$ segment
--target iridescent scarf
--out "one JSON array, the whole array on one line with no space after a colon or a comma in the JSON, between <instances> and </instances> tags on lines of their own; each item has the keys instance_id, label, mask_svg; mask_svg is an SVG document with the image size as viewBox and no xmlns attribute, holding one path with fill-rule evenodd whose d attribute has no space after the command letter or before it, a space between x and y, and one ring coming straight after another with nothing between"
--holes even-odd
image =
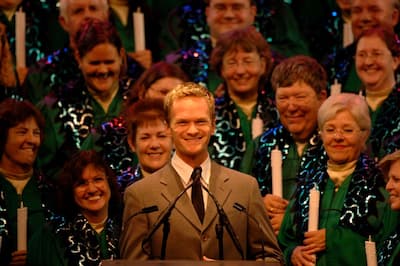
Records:
<instances>
[{"instance_id":1,"label":"iridescent scarf","mask_svg":"<svg viewBox=\"0 0 400 266\"><path fill-rule=\"evenodd\" d=\"M253 172L258 181L262 195L272 192L272 181L271 158L271 151L277 147L282 153L282 160L284 161L287 157L289 153L289 148L293 145L295 145L294 141L289 132L281 124L267 131L262 134L259 140L258 149L256 153L256 163ZM325 151L321 141L319 138L318 132L315 131L313 135L309 139L306 147L300 160L300 164L298 172L304 174L310 169L314 169L319 164L327 160Z\"/></svg>"},{"instance_id":2,"label":"iridescent scarf","mask_svg":"<svg viewBox=\"0 0 400 266\"><path fill-rule=\"evenodd\" d=\"M65 253L65 257L68 258L69 265L98 266L102 259L117 258L119 257L118 248L119 236L120 230L118 224L113 219L108 218L104 227L107 246L108 257L106 258L101 252L101 247L98 234L91 226L86 218L81 214L79 214L69 222L60 217L54 217L52 222L55 227L55 232L57 236L59 236L62 242L66 248Z\"/></svg>"},{"instance_id":3,"label":"iridescent scarf","mask_svg":"<svg viewBox=\"0 0 400 266\"><path fill-rule=\"evenodd\" d=\"M215 99L216 119L216 130L211 140L210 144L214 150L210 155L212 159L229 168L239 170L242 159L246 149L246 144L243 132L241 127L240 120L236 105L226 91L223 95ZM257 112L263 121L263 129L264 131L276 125L279 119L279 114L272 100L259 92L256 108Z\"/></svg>"},{"instance_id":4,"label":"iridescent scarf","mask_svg":"<svg viewBox=\"0 0 400 266\"><path fill-rule=\"evenodd\" d=\"M377 202L385 200L384 196L379 189L384 189L384 183L382 174L374 162L366 155L362 153L357 162L355 171L353 172L349 186L344 202L339 221L340 225L360 234L366 236L373 234L377 230L376 225L368 223L368 218L372 216L378 216L377 207ZM295 194L296 201L293 207L295 225L297 228L298 236L302 237L307 230L308 222L309 200L309 190L315 186L320 190L322 196L329 177L326 171L328 166L325 164L320 164L319 168L313 169L299 173L299 184Z\"/></svg>"}]
</instances>

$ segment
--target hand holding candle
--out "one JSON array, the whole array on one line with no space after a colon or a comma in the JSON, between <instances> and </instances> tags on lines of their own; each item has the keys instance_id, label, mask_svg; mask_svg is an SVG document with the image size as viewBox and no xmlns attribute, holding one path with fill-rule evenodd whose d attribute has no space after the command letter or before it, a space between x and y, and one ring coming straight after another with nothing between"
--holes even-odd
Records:
<instances>
[{"instance_id":1,"label":"hand holding candle","mask_svg":"<svg viewBox=\"0 0 400 266\"><path fill-rule=\"evenodd\" d=\"M27 250L27 225L28 209L27 207L23 207L23 205L21 202L21 207L17 209L17 249L18 251L23 250Z\"/></svg>"},{"instance_id":2,"label":"hand holding candle","mask_svg":"<svg viewBox=\"0 0 400 266\"><path fill-rule=\"evenodd\" d=\"M367 262L367 266L377 266L376 248L375 241L374 243L371 239L371 236L369 236L369 240L367 241L365 241L365 249Z\"/></svg>"},{"instance_id":3,"label":"hand holding candle","mask_svg":"<svg viewBox=\"0 0 400 266\"><path fill-rule=\"evenodd\" d=\"M135 48L135 51L141 51L145 50L145 33L144 16L139 7L136 12L133 13L134 27Z\"/></svg>"},{"instance_id":4,"label":"hand holding candle","mask_svg":"<svg viewBox=\"0 0 400 266\"><path fill-rule=\"evenodd\" d=\"M254 139L259 136L263 133L263 120L261 119L259 114L257 113L256 117L252 119L252 138Z\"/></svg>"},{"instance_id":5,"label":"hand holding candle","mask_svg":"<svg viewBox=\"0 0 400 266\"><path fill-rule=\"evenodd\" d=\"M309 214L308 227L308 231L314 231L318 230L319 218L319 209L320 193L315 187L310 190L309 199Z\"/></svg>"},{"instance_id":6,"label":"hand holding candle","mask_svg":"<svg viewBox=\"0 0 400 266\"><path fill-rule=\"evenodd\" d=\"M282 197L282 154L280 150L279 150L277 146L275 149L271 151L271 158L272 178L272 194L277 196Z\"/></svg>"},{"instance_id":7,"label":"hand holding candle","mask_svg":"<svg viewBox=\"0 0 400 266\"><path fill-rule=\"evenodd\" d=\"M23 12L21 8L20 10L16 11L15 16L15 35L16 41L15 39L16 47L16 66L19 68L24 68L26 67L25 44L25 35L26 17L24 12Z\"/></svg>"}]
</instances>

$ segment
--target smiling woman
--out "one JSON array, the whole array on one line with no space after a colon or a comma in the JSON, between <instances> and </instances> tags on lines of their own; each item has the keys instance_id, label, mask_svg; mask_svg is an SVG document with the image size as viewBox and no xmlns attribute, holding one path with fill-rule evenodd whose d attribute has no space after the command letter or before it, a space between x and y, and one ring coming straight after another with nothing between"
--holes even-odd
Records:
<instances>
[{"instance_id":1,"label":"smiling woman","mask_svg":"<svg viewBox=\"0 0 400 266\"><path fill-rule=\"evenodd\" d=\"M153 99L145 98L129 105L123 110L123 115L128 131L127 141L131 149L137 156L139 163L136 167L132 167L132 175L119 175L118 178L122 191L130 184L157 171L170 161L172 149L172 141L170 129L166 121L166 116L163 107L163 101L160 99Z\"/></svg>"},{"instance_id":2,"label":"smiling woman","mask_svg":"<svg viewBox=\"0 0 400 266\"><path fill-rule=\"evenodd\" d=\"M33 169L39 147L43 139L43 130L45 122L39 111L30 103L26 101L16 101L11 99L7 99L0 103L0 214L0 265L7 265L18 262L26 263L26 250L17 250L17 208L23 206L28 208L28 217L27 240L30 240L32 236L50 216L47 207L49 202L53 201L51 196L49 187L37 169Z\"/></svg>"},{"instance_id":3,"label":"smiling woman","mask_svg":"<svg viewBox=\"0 0 400 266\"><path fill-rule=\"evenodd\" d=\"M390 266L399 265L400 261L400 236L399 232L400 226L400 219L398 219L397 215L400 208L400 150L399 150L387 155L378 163L383 172L385 176L387 181L386 188L390 195L388 203L391 209L396 214L397 228L379 245L378 252L378 259L379 265L385 265Z\"/></svg>"},{"instance_id":4,"label":"smiling woman","mask_svg":"<svg viewBox=\"0 0 400 266\"><path fill-rule=\"evenodd\" d=\"M57 175L63 164L76 151L82 149L86 150L90 149L103 150L106 144L98 140L100 134L98 129L103 122L111 120L119 115L125 94L131 80L124 80L120 78L124 63L124 50L119 36L116 30L109 22L93 19L85 21L75 37L76 51L75 55L79 64L83 79L74 80L59 87L57 93L50 93L40 105L46 120L46 139L40 151L39 156L41 165L48 175L56 179Z\"/></svg>"},{"instance_id":5,"label":"smiling woman","mask_svg":"<svg viewBox=\"0 0 400 266\"><path fill-rule=\"evenodd\" d=\"M372 124L372 129L368 144L371 156L377 160L381 158L386 154L390 153L400 148L398 125L400 121L400 110L398 107L400 103L400 89L396 82L395 74L400 62L400 44L396 35L392 28L379 27L362 32L357 43L355 59L357 73L362 83L365 90L366 100L370 109L370 113Z\"/></svg>"},{"instance_id":6,"label":"smiling woman","mask_svg":"<svg viewBox=\"0 0 400 266\"><path fill-rule=\"evenodd\" d=\"M388 222L383 214L387 207L386 200L388 196L385 192L383 176L376 163L363 152L370 130L371 122L369 116L368 107L363 97L350 93L343 93L328 97L318 110L318 125L323 144L328 157L328 162L322 161L312 169L299 173L299 180L296 191L287 209L279 232L278 239L284 252L287 261L291 261L293 265L306 265L313 262L316 266L330 265L334 262L343 265L366 265L366 257L364 243L370 235L374 241L379 241L386 231L394 230L393 223ZM318 229L311 232L308 228L310 195L309 190L316 187L321 193L318 220Z\"/></svg>"},{"instance_id":7,"label":"smiling woman","mask_svg":"<svg viewBox=\"0 0 400 266\"><path fill-rule=\"evenodd\" d=\"M212 158L224 166L247 173L251 173L254 147L253 139L259 135L265 130L276 125L278 121L278 113L272 99L268 95L272 95L272 91L268 86L268 76L272 67L272 58L270 49L268 44L261 34L255 28L251 26L221 34L211 56L211 64L223 81L216 93L216 131L210 143L210 154Z\"/></svg>"},{"instance_id":8,"label":"smiling woman","mask_svg":"<svg viewBox=\"0 0 400 266\"><path fill-rule=\"evenodd\" d=\"M77 265L81 262L85 265L98 265L101 260L118 257L118 242L120 230L120 202L118 189L114 173L103 160L101 156L93 150L81 151L76 154L66 163L60 176L58 194L58 206L59 212L63 216L54 216L50 223L37 232L30 243L27 261L29 265Z\"/></svg>"}]
</instances>

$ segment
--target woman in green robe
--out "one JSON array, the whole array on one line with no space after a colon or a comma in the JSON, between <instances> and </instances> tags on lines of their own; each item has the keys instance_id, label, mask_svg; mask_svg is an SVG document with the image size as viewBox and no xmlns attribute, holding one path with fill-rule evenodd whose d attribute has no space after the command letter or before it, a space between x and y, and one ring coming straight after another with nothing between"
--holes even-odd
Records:
<instances>
[{"instance_id":1,"label":"woman in green robe","mask_svg":"<svg viewBox=\"0 0 400 266\"><path fill-rule=\"evenodd\" d=\"M400 167L400 150L396 151L387 155L379 162L379 166L380 166L387 180L386 189L390 195L388 203L390 207L393 212L388 213L399 217L400 213ZM400 219L397 218L398 223L394 231L385 240L378 244L378 254L377 252L378 265L383 266L389 266L400 265Z\"/></svg>"},{"instance_id":2,"label":"woman in green robe","mask_svg":"<svg viewBox=\"0 0 400 266\"><path fill-rule=\"evenodd\" d=\"M57 203L59 216L54 216L51 221L47 224L33 236L29 244L27 261L29 265L98 265L102 260L118 258L119 254L118 247L120 228L120 216L119 193L115 175L98 153L93 150L81 151L74 155L65 165L59 180L58 199Z\"/></svg>"},{"instance_id":3,"label":"woman in green robe","mask_svg":"<svg viewBox=\"0 0 400 266\"><path fill-rule=\"evenodd\" d=\"M25 264L27 251L25 247L18 245L18 232L17 209L22 206L27 208L27 240L29 240L33 234L51 215L48 202L52 202L51 189L39 171L34 165L39 147L43 141L43 132L45 121L39 111L30 103L26 101L18 101L11 99L7 99L0 103L0 265L20 265Z\"/></svg>"},{"instance_id":4,"label":"woman in green robe","mask_svg":"<svg viewBox=\"0 0 400 266\"><path fill-rule=\"evenodd\" d=\"M215 93L216 129L209 145L210 155L213 160L229 168L246 173L252 173L254 148L255 144L254 139L266 130L277 125L279 115L271 95L272 91L269 84L269 74L272 68L273 61L270 48L263 36L252 26L226 32L220 35L211 56L211 65L224 81Z\"/></svg>"},{"instance_id":5,"label":"woman in green robe","mask_svg":"<svg viewBox=\"0 0 400 266\"><path fill-rule=\"evenodd\" d=\"M294 199L290 201L278 237L287 265L308 265L312 263L319 266L324 265L366 265L365 241L371 236L374 242L382 239L395 223L383 219L384 210L387 206L386 201L387 195L382 174L375 162L362 152L369 135L371 126L367 104L362 97L354 94L343 93L338 95L330 96L321 106L318 113L318 124L322 141L328 157L328 162L303 172L299 174L299 184ZM320 199L317 214L309 215L310 191L313 187L320 191ZM308 228L308 223L310 219L317 221L317 228Z\"/></svg>"},{"instance_id":6,"label":"woman in green robe","mask_svg":"<svg viewBox=\"0 0 400 266\"><path fill-rule=\"evenodd\" d=\"M121 40L115 28L109 22L93 19L87 21L78 32L75 39L76 47L76 56L83 78L71 79L56 90L47 95L39 105L40 109L46 120L45 134L46 138L39 152L38 160L41 167L49 177L56 179L59 171L63 165L76 151L94 149L101 152L107 144L102 140L100 127L102 123L118 117L129 82L120 78L123 74L124 58L124 51Z\"/></svg>"}]
</instances>

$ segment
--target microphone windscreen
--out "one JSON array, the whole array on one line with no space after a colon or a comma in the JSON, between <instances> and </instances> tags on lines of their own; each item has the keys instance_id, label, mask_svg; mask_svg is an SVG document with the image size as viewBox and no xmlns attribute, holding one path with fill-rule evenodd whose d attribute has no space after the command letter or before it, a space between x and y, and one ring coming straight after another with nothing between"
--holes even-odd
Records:
<instances>
[{"instance_id":1,"label":"microphone windscreen","mask_svg":"<svg viewBox=\"0 0 400 266\"><path fill-rule=\"evenodd\" d=\"M142 211L144 213L149 213L154 212L159 210L158 206L154 205L152 206L143 208Z\"/></svg>"}]
</instances>

